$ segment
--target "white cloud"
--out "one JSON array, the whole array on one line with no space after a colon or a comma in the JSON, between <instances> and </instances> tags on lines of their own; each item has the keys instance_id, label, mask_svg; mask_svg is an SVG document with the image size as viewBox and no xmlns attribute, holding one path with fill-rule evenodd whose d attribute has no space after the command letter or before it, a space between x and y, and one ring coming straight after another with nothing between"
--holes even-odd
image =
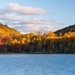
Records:
<instances>
[{"instance_id":1,"label":"white cloud","mask_svg":"<svg viewBox=\"0 0 75 75\"><path fill-rule=\"evenodd\" d=\"M21 6L20 4L16 3L9 3L7 9L8 9L12 12L13 12L24 15L42 15L48 13L46 11L40 8L29 7Z\"/></svg>"},{"instance_id":2,"label":"white cloud","mask_svg":"<svg viewBox=\"0 0 75 75\"><path fill-rule=\"evenodd\" d=\"M0 9L0 15L4 15L10 13L10 11L6 9Z\"/></svg>"},{"instance_id":3,"label":"white cloud","mask_svg":"<svg viewBox=\"0 0 75 75\"><path fill-rule=\"evenodd\" d=\"M26 24L39 24L46 25L44 24L48 25L53 24L51 25L56 24L60 24L56 22L55 22L52 20L48 19L44 19L32 18L24 18L20 17L10 16L0 15L0 19L3 20L12 21L19 22L23 24L23 23Z\"/></svg>"},{"instance_id":4,"label":"white cloud","mask_svg":"<svg viewBox=\"0 0 75 75\"><path fill-rule=\"evenodd\" d=\"M40 32L38 31L43 32L45 32L54 31L60 28L57 27L57 25L61 25L62 24L54 21L55 20L50 19L46 19L32 18L25 18L22 16L23 17L18 17L18 16L17 14L17 18L16 16L12 16L12 14L17 13L18 14L25 15L42 15L48 13L46 11L40 8L28 7L22 6L16 3L9 3L7 7L4 9L0 9L0 21L1 19L4 23L5 21L5 24L7 24L11 27L17 29L17 30L23 32L21 33L26 32Z\"/></svg>"},{"instance_id":5,"label":"white cloud","mask_svg":"<svg viewBox=\"0 0 75 75\"><path fill-rule=\"evenodd\" d=\"M53 31L57 30L57 26L48 25L50 26L47 25L46 27L46 25L42 27L38 25L34 24L28 24L22 27L22 29L23 31L28 33L29 32L43 32L44 33L52 31L55 32ZM60 29L59 27L58 29ZM20 27L19 26L19 28L20 28Z\"/></svg>"},{"instance_id":6,"label":"white cloud","mask_svg":"<svg viewBox=\"0 0 75 75\"><path fill-rule=\"evenodd\" d=\"M47 10L46 12L44 9L32 7L26 7L21 5L17 3L9 3L6 7L5 9L0 9L0 15L4 15L8 13L14 13L22 15L42 15L47 14Z\"/></svg>"},{"instance_id":7,"label":"white cloud","mask_svg":"<svg viewBox=\"0 0 75 75\"><path fill-rule=\"evenodd\" d=\"M29 24L19 23L13 22L15 23L11 22L8 22L4 24L7 24L11 27L16 29L21 32L23 33L27 32L25 33L32 32L41 32L45 33L50 31L54 31L61 28L62 27L57 27L57 25L43 25L45 26L34 24Z\"/></svg>"},{"instance_id":8,"label":"white cloud","mask_svg":"<svg viewBox=\"0 0 75 75\"><path fill-rule=\"evenodd\" d=\"M27 24L27 26L26 24L24 28L23 26L23 30L25 30L25 32L37 32L39 30L39 26L34 24Z\"/></svg>"}]
</instances>

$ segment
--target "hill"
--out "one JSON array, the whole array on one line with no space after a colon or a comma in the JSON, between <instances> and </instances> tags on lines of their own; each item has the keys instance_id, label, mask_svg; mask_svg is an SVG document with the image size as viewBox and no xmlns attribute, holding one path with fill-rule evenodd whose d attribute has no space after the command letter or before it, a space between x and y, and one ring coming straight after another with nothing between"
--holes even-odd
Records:
<instances>
[{"instance_id":1,"label":"hill","mask_svg":"<svg viewBox=\"0 0 75 75\"><path fill-rule=\"evenodd\" d=\"M55 31L57 32L55 32L58 36L61 32L64 36L65 33L70 32L75 32L75 24L74 25L70 25L70 26L62 29Z\"/></svg>"},{"instance_id":2,"label":"hill","mask_svg":"<svg viewBox=\"0 0 75 75\"><path fill-rule=\"evenodd\" d=\"M21 33L18 31L12 28L8 27L8 25L3 25L5 24L0 23L0 37L7 36L11 36L9 35L14 36L19 36Z\"/></svg>"}]
</instances>

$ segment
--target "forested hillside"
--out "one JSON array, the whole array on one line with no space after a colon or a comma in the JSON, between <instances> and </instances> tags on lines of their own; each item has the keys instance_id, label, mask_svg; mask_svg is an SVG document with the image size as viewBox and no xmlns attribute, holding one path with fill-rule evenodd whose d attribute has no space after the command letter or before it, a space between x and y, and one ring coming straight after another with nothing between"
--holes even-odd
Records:
<instances>
[{"instance_id":1,"label":"forested hillside","mask_svg":"<svg viewBox=\"0 0 75 75\"><path fill-rule=\"evenodd\" d=\"M75 53L75 34L74 27L75 25L68 27L58 31L55 33L56 32L41 33L42 32L33 33L33 32L25 34L22 34L14 29L10 28L6 25L4 25L0 23L0 53Z\"/></svg>"},{"instance_id":2,"label":"forested hillside","mask_svg":"<svg viewBox=\"0 0 75 75\"><path fill-rule=\"evenodd\" d=\"M68 32L75 32L75 24L73 25L68 26L70 27L65 27L65 28L58 30L55 32L56 34L60 35L61 32L63 35Z\"/></svg>"},{"instance_id":3,"label":"forested hillside","mask_svg":"<svg viewBox=\"0 0 75 75\"><path fill-rule=\"evenodd\" d=\"M8 25L3 25L1 22L0 25L0 36L19 36L20 34L21 33L16 30L12 28L8 27Z\"/></svg>"}]
</instances>

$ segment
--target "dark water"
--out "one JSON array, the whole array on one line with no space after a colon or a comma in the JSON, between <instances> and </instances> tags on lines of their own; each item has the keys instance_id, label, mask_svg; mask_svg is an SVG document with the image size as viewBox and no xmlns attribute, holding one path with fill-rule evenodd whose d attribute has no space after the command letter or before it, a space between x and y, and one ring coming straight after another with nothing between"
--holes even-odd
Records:
<instances>
[{"instance_id":1,"label":"dark water","mask_svg":"<svg viewBox=\"0 0 75 75\"><path fill-rule=\"evenodd\" d=\"M75 55L66 55L62 54L64 55L60 54L62 55L54 54L49 54L51 55L47 54L11 54L7 55L0 55L0 75L75 75Z\"/></svg>"}]
</instances>

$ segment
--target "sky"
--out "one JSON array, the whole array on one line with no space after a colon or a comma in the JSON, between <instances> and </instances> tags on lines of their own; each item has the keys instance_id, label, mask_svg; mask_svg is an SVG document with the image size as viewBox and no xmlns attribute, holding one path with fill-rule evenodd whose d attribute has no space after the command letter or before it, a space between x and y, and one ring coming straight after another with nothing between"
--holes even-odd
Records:
<instances>
[{"instance_id":1,"label":"sky","mask_svg":"<svg viewBox=\"0 0 75 75\"><path fill-rule=\"evenodd\" d=\"M53 32L57 30L61 29L70 25L71 25L75 24L75 14L74 16L75 12L75 0L1 0L0 3L0 22L9 26L10 27L11 27L21 32L22 33L37 32L42 32L44 33L52 31Z\"/></svg>"}]
</instances>

